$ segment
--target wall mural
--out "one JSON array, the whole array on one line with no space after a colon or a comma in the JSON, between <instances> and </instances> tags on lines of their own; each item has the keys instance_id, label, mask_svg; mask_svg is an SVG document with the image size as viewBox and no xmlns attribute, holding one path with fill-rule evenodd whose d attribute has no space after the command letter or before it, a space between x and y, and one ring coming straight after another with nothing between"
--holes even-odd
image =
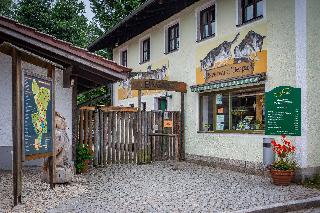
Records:
<instances>
[{"instance_id":1,"label":"wall mural","mask_svg":"<svg viewBox=\"0 0 320 213\"><path fill-rule=\"evenodd\" d=\"M267 54L265 38L266 38L266 29L263 25L253 30L239 32L233 37L220 43L216 42L212 42L204 47L197 49L196 57L197 63L197 84L201 84L213 81L220 80L242 76L257 73L267 72Z\"/></svg>"},{"instance_id":2,"label":"wall mural","mask_svg":"<svg viewBox=\"0 0 320 213\"><path fill-rule=\"evenodd\" d=\"M137 91L132 91L131 88L131 80L134 79L144 79L165 80L169 80L168 76L168 72L169 64L167 60L166 61L162 61L151 65L150 64L143 68L135 72L134 71L130 73L129 78L125 80L118 83L118 100L123 100L129 98L137 97ZM142 91L142 95L149 95L161 92L162 91Z\"/></svg>"}]
</instances>

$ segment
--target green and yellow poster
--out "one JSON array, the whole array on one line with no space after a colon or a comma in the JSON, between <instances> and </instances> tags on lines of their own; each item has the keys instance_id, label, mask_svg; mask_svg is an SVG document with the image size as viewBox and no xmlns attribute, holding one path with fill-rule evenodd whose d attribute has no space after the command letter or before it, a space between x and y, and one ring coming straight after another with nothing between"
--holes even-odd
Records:
<instances>
[{"instance_id":1,"label":"green and yellow poster","mask_svg":"<svg viewBox=\"0 0 320 213\"><path fill-rule=\"evenodd\" d=\"M41 79L30 75L25 75L24 80L24 150L25 156L36 156L33 158L39 158L44 156L45 154L52 153L52 109L53 111L52 102L52 82L48 80ZM40 157L35 157L38 155Z\"/></svg>"}]
</instances>

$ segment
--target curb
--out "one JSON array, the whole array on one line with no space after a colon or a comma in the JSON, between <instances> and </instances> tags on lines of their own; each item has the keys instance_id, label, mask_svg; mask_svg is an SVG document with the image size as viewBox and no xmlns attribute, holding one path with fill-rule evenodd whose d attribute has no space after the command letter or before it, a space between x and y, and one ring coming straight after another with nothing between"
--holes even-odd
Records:
<instances>
[{"instance_id":1,"label":"curb","mask_svg":"<svg viewBox=\"0 0 320 213\"><path fill-rule=\"evenodd\" d=\"M241 210L237 211L233 211L232 213L281 213L286 212L295 211L312 208L315 207L320 207L320 197L312 197L314 198L309 198L300 200L296 200L283 203L279 203L271 205L265 206L256 207L254 208Z\"/></svg>"}]
</instances>

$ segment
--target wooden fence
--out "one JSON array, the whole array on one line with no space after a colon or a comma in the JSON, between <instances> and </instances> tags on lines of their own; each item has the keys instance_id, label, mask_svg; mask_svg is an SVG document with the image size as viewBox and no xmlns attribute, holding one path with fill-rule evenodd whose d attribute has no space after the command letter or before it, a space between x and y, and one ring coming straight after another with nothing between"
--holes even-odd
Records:
<instances>
[{"instance_id":1,"label":"wooden fence","mask_svg":"<svg viewBox=\"0 0 320 213\"><path fill-rule=\"evenodd\" d=\"M151 111L134 112L110 111L101 109L97 110L90 108L85 108L80 110L79 123L79 144L88 144L94 154L94 165L104 166L108 164L137 163L149 163L155 161L159 161L172 159L179 159L180 147L180 112L171 112ZM170 127L163 127L164 120L168 121L172 121L173 125ZM138 118L140 114L141 119Z\"/></svg>"}]
</instances>

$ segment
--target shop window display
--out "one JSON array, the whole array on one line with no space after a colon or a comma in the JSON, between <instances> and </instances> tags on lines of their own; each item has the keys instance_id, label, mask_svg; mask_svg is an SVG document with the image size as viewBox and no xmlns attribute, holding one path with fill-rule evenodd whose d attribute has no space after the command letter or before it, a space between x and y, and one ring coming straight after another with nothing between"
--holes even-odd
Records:
<instances>
[{"instance_id":1,"label":"shop window display","mask_svg":"<svg viewBox=\"0 0 320 213\"><path fill-rule=\"evenodd\" d=\"M231 132L246 131L244 132L253 131L263 131L264 129L265 118L264 111L264 87L258 87L256 88L251 88L235 90L223 92L208 93L200 95L200 131L206 132L207 131L227 131Z\"/></svg>"}]
</instances>

